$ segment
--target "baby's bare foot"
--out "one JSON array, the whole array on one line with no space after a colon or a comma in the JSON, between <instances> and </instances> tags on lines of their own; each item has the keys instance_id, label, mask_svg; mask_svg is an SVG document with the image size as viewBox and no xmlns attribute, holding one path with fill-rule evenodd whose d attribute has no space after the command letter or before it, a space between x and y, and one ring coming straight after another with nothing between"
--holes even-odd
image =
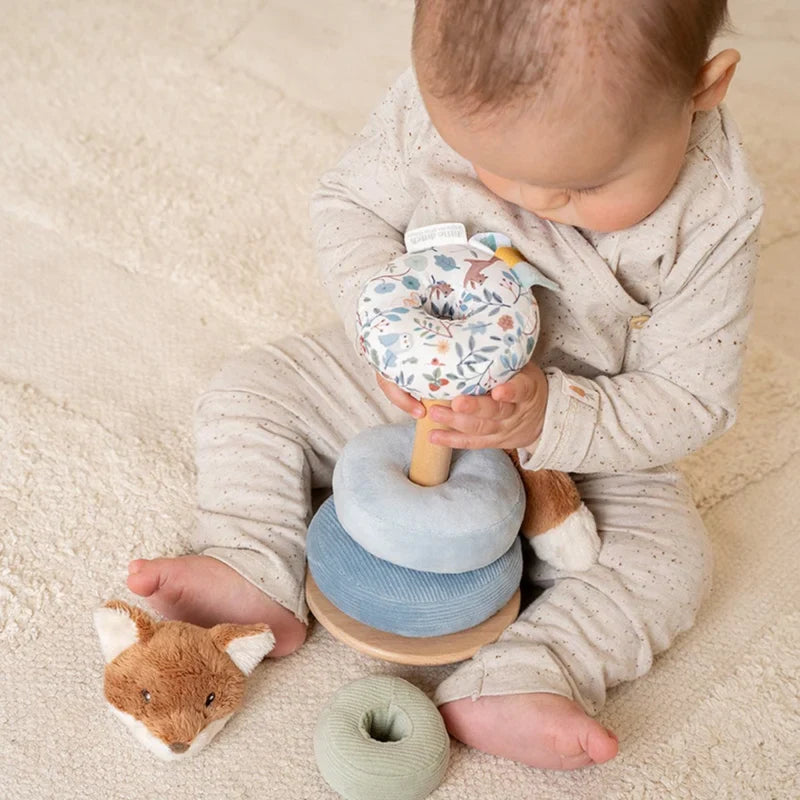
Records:
<instances>
[{"instance_id":1,"label":"baby's bare foot","mask_svg":"<svg viewBox=\"0 0 800 800\"><path fill-rule=\"evenodd\" d=\"M229 566L214 558L196 555L177 557L130 561L127 584L131 591L145 598L153 609L167 618L180 620L206 627L225 622L244 624L262 622L269 624L276 639L276 644L269 656L274 657L285 655L299 648L305 640L306 626L288 610L271 599Z\"/></svg>"},{"instance_id":2,"label":"baby's bare foot","mask_svg":"<svg viewBox=\"0 0 800 800\"><path fill-rule=\"evenodd\" d=\"M586 714L577 703L564 697L548 693L532 693L519 695L485 696L475 701L467 698L443 704L439 709L452 736L477 749L542 769L571 770L607 761L615 757L618 751L617 737Z\"/></svg>"}]
</instances>

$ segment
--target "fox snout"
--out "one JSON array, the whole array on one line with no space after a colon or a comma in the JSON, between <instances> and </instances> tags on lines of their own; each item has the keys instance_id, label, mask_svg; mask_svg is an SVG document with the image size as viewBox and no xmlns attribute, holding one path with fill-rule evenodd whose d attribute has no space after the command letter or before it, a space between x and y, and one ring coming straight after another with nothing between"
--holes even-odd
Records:
<instances>
[{"instance_id":1,"label":"fox snout","mask_svg":"<svg viewBox=\"0 0 800 800\"><path fill-rule=\"evenodd\" d=\"M185 719L176 725L175 720L146 718L137 717L111 704L110 709L125 725L139 742L158 757L167 760L174 760L192 757L204 748L224 726L233 713L202 722L196 721L192 727L187 727Z\"/></svg>"},{"instance_id":2,"label":"fox snout","mask_svg":"<svg viewBox=\"0 0 800 800\"><path fill-rule=\"evenodd\" d=\"M141 720L153 735L166 745L175 754L185 753L196 739L213 719L206 719L198 715L187 713L183 711L178 711L161 718L145 718Z\"/></svg>"}]
</instances>

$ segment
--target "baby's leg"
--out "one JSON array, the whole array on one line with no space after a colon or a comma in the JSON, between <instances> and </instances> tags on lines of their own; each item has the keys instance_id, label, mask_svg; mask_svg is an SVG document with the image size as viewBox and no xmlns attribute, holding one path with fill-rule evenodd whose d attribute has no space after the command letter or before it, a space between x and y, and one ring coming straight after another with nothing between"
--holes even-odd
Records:
<instances>
[{"instance_id":1,"label":"baby's leg","mask_svg":"<svg viewBox=\"0 0 800 800\"><path fill-rule=\"evenodd\" d=\"M584 573L558 572L542 562L535 563L531 576L536 584L547 588L493 644L485 647L441 684L435 698L453 736L480 749L540 767L567 769L602 762L616 755L616 739L592 718L605 704L607 687L644 675L651 667L654 655L670 646L677 634L690 628L710 586L711 559L708 535L680 473L665 469L639 473L575 476L581 496L595 516L602 544L598 563Z\"/></svg>"},{"instance_id":2,"label":"baby's leg","mask_svg":"<svg viewBox=\"0 0 800 800\"><path fill-rule=\"evenodd\" d=\"M306 528L311 516L311 493L314 488L330 486L333 467L343 444L363 428L401 419L403 415L387 402L378 388L372 370L359 359L339 328L306 337L291 337L262 349L248 351L225 364L195 405L198 516L192 544L197 556L131 562L130 590L147 597L150 605L166 616L209 626L224 621L248 622L265 621L273 626L277 641L276 656L297 648L304 639L307 617L304 590Z\"/></svg>"}]
</instances>

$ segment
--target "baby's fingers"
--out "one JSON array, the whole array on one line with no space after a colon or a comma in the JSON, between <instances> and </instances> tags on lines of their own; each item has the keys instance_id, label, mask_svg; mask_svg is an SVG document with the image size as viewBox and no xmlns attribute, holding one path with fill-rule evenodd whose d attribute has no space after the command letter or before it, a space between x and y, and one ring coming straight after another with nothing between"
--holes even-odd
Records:
<instances>
[{"instance_id":1,"label":"baby's fingers","mask_svg":"<svg viewBox=\"0 0 800 800\"><path fill-rule=\"evenodd\" d=\"M443 406L435 406L429 409L431 419L446 426L452 430L476 436L486 436L495 434L500 430L502 421L512 417L516 408L513 404L505 403L499 403L486 396L476 397L466 397L462 396L454 399L450 408Z\"/></svg>"},{"instance_id":2,"label":"baby's fingers","mask_svg":"<svg viewBox=\"0 0 800 800\"><path fill-rule=\"evenodd\" d=\"M422 403L403 390L392 381L386 379L377 372L376 377L379 386L384 394L391 403L403 411L416 418L420 418L425 416L425 409Z\"/></svg>"},{"instance_id":3,"label":"baby's fingers","mask_svg":"<svg viewBox=\"0 0 800 800\"><path fill-rule=\"evenodd\" d=\"M491 392L491 396L495 401L516 404L523 404L531 401L536 395L542 382L547 383L540 368L533 362L529 362L524 368L505 383L497 386Z\"/></svg>"},{"instance_id":4,"label":"baby's fingers","mask_svg":"<svg viewBox=\"0 0 800 800\"><path fill-rule=\"evenodd\" d=\"M512 415L514 411L513 403L499 401L490 395L463 395L455 398L452 402L451 407L454 414L462 415L480 419L491 419L496 420L505 419Z\"/></svg>"}]
</instances>

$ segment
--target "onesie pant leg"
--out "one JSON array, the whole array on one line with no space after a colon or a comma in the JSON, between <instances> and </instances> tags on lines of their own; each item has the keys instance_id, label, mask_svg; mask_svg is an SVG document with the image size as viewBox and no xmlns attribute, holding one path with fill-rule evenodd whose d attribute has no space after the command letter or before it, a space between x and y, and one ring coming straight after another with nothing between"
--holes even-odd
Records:
<instances>
[{"instance_id":1,"label":"onesie pant leg","mask_svg":"<svg viewBox=\"0 0 800 800\"><path fill-rule=\"evenodd\" d=\"M192 550L226 563L306 623L308 612L304 595L306 529L311 517L312 488L330 487L333 468L343 444L366 427L409 419L385 399L375 380L374 371L358 357L339 326L312 336L290 337L260 349L248 351L225 363L195 404L194 422L197 472L197 522L192 539Z\"/></svg>"},{"instance_id":2,"label":"onesie pant leg","mask_svg":"<svg viewBox=\"0 0 800 800\"><path fill-rule=\"evenodd\" d=\"M710 588L711 564L710 541L683 476L672 467L636 473L573 476L584 501L595 516L602 545L598 563L586 572L560 572L542 562L534 562L528 577L543 591L495 643L484 647L470 660L462 664L438 687L434 699L437 705L467 697L547 692L574 699L590 714L595 714L604 706L607 688L648 673L655 654L668 648L677 635L691 627L700 606Z\"/></svg>"}]
</instances>

